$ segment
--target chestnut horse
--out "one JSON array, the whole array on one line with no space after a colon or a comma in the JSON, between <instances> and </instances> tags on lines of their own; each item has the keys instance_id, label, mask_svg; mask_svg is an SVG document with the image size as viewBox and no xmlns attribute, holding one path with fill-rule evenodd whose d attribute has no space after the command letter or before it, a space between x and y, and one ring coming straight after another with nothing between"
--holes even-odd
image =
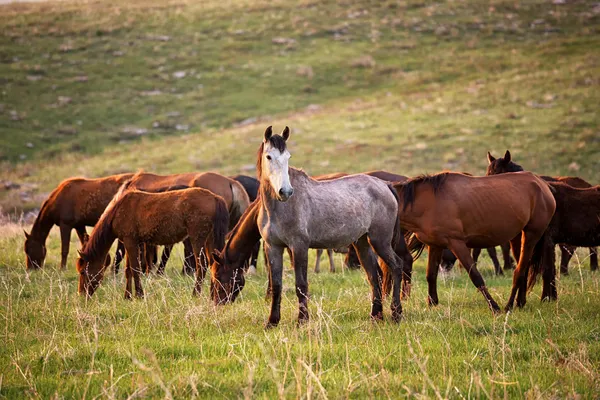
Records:
<instances>
[{"instance_id":1,"label":"chestnut horse","mask_svg":"<svg viewBox=\"0 0 600 400\"><path fill-rule=\"evenodd\" d=\"M376 254L383 258L392 271L393 281L392 318L397 321L401 318L400 287L403 260L394 251L408 254L400 230L398 216L398 199L392 187L379 179L364 175L354 175L327 181L316 181L300 170L287 166L290 155L286 145L290 128L285 128L282 135L273 135L272 128L268 126L258 152L257 171L260 182L260 208L257 221L259 231L264 241L270 268L272 294L270 315L266 327L276 326L280 320L280 307L282 290L283 252L286 247L291 249L296 281L295 286L299 304L298 324L307 321L309 317L308 312L307 252L309 248L337 248L354 244L368 276L372 291L372 319L382 319L382 290L378 279ZM228 268L217 263L213 268L213 282L211 294L216 304L231 301L233 293L238 292L241 285L239 277L243 275L243 269Z\"/></svg>"},{"instance_id":2,"label":"chestnut horse","mask_svg":"<svg viewBox=\"0 0 600 400\"><path fill-rule=\"evenodd\" d=\"M229 210L230 218L230 230L235 225L247 207L251 203L243 186L238 182L232 179L213 172L199 173L189 173L165 175L160 175L144 172L136 174L131 183L131 188L135 188L143 191L152 192L166 187L182 185L206 189L223 198L225 201ZM193 260L184 261L184 273L193 274L195 267ZM118 271L118 267L122 257L122 252L118 251L114 266L115 273ZM161 257L161 264L166 264L170 255L169 251ZM145 257L146 262L156 258L154 255L155 250L151 249L151 257Z\"/></svg>"},{"instance_id":3,"label":"chestnut horse","mask_svg":"<svg viewBox=\"0 0 600 400\"><path fill-rule=\"evenodd\" d=\"M94 226L121 185L133 176L133 174L120 174L97 179L71 178L63 181L52 192L42 206L30 233L25 232L26 239L24 246L26 257L26 269L37 269L43 266L46 254L46 248L45 243L51 229L55 224L60 228L61 240L61 269L66 267L70 244L71 231L75 229L82 245L87 241L86 226Z\"/></svg>"},{"instance_id":4,"label":"chestnut horse","mask_svg":"<svg viewBox=\"0 0 600 400\"><path fill-rule=\"evenodd\" d=\"M535 175L526 172L484 177L474 177L458 173L445 172L440 174L422 176L394 185L401 200L400 215L401 225L419 240L411 240L410 249L419 253L426 244L429 250L426 276L429 289L428 304L438 305L437 278L443 248L449 248L460 261L475 286L480 290L492 311L499 311L499 307L487 290L485 283L474 262L469 248L485 248L500 245L510 240L515 259L520 260L514 274L512 292L506 309L511 308L518 293L517 306L524 306L526 298L527 273L536 243L542 236L554 213L556 205L548 184Z\"/></svg>"},{"instance_id":5,"label":"chestnut horse","mask_svg":"<svg viewBox=\"0 0 600 400\"><path fill-rule=\"evenodd\" d=\"M229 214L226 203L222 198L205 189L195 188L159 193L148 193L129 188L131 181L122 186L104 212L77 260L77 268L80 275L78 293L92 296L102 279L105 267L103 261L113 242L118 239L124 243L127 252L125 298L130 300L132 293L132 280L135 285L135 293L137 297L144 297L140 276L139 249L142 244L148 243L156 245L171 245L179 242L189 236L197 264L202 266L199 257L204 247L210 250L223 249L225 242L225 237L229 223ZM194 294L199 294L206 269L197 267Z\"/></svg>"},{"instance_id":6,"label":"chestnut horse","mask_svg":"<svg viewBox=\"0 0 600 400\"><path fill-rule=\"evenodd\" d=\"M522 166L513 162L509 151L507 150L504 157L495 158L488 152L487 156L488 160L487 175L491 175L509 172L514 172L523 171ZM592 185L581 178L568 176L564 177L559 177L541 176L542 179L549 182L561 182L569 185L573 187L583 189L592 187ZM561 251L561 259L560 268L561 274L567 275L569 262L576 248L573 246L561 243L559 247ZM596 247L590 247L590 270L598 270L598 255Z\"/></svg>"},{"instance_id":7,"label":"chestnut horse","mask_svg":"<svg viewBox=\"0 0 600 400\"><path fill-rule=\"evenodd\" d=\"M243 186L247 193L251 202L254 202L258 196L259 182L256 178L244 175L238 175L230 177L239 182ZM257 261L260 250L260 241L257 241L256 245L248 259L248 264L246 270L250 273L255 273L257 266ZM266 255L265 257L265 266L266 264Z\"/></svg>"}]
</instances>

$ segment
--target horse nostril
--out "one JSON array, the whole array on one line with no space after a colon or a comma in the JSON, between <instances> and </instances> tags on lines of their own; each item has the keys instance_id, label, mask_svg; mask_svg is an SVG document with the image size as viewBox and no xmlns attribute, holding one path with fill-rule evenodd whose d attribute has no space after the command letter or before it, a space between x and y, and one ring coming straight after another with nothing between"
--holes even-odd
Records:
<instances>
[{"instance_id":1,"label":"horse nostril","mask_svg":"<svg viewBox=\"0 0 600 400\"><path fill-rule=\"evenodd\" d=\"M282 196L284 195L284 192L282 187L279 191L279 195Z\"/></svg>"},{"instance_id":2,"label":"horse nostril","mask_svg":"<svg viewBox=\"0 0 600 400\"><path fill-rule=\"evenodd\" d=\"M293 188L290 188L289 192L288 193L288 197L291 197L292 196L294 191Z\"/></svg>"}]
</instances>

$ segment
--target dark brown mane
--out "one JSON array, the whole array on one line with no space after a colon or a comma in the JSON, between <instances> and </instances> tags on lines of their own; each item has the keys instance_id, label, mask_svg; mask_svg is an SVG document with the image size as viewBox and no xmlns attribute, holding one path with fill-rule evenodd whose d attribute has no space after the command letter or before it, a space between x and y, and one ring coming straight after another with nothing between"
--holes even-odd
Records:
<instances>
[{"instance_id":1,"label":"dark brown mane","mask_svg":"<svg viewBox=\"0 0 600 400\"><path fill-rule=\"evenodd\" d=\"M246 209L243 213L238 221L232 230L228 232L226 236L227 242L223 250L224 255L229 247L229 243L231 238L240 230L242 225L244 224L247 217L251 212L254 212L254 207L258 206L260 199L260 192L257 197Z\"/></svg>"},{"instance_id":2,"label":"dark brown mane","mask_svg":"<svg viewBox=\"0 0 600 400\"><path fill-rule=\"evenodd\" d=\"M98 257L104 257L106 252L107 248L111 246L115 239L112 229L112 222L116 214L120 201L124 196L124 194L136 190L128 190L132 180L126 181L115 195L103 213L91 234L88 241L80 253L81 258L89 261L94 260Z\"/></svg>"},{"instance_id":3,"label":"dark brown mane","mask_svg":"<svg viewBox=\"0 0 600 400\"><path fill-rule=\"evenodd\" d=\"M283 137L279 135L272 135L268 140L270 145L278 150L282 153L286 150L286 143ZM260 180L262 173L262 156L264 149L265 142L263 141L258 149L256 166L258 179Z\"/></svg>"},{"instance_id":4,"label":"dark brown mane","mask_svg":"<svg viewBox=\"0 0 600 400\"><path fill-rule=\"evenodd\" d=\"M425 174L412 178L405 182L394 184L396 190L400 189L403 203L403 210L405 210L408 206L413 204L415 200L416 192L417 187L424 184L429 184L432 186L434 194L436 194L442 189L449 174L447 171L433 175Z\"/></svg>"}]
</instances>

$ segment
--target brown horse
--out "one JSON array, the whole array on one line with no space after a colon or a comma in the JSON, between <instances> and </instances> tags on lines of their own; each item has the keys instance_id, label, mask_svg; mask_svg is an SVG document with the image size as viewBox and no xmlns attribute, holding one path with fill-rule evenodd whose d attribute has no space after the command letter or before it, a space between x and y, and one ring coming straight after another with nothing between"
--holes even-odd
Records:
<instances>
[{"instance_id":1,"label":"brown horse","mask_svg":"<svg viewBox=\"0 0 600 400\"><path fill-rule=\"evenodd\" d=\"M234 226L250 203L249 197L244 188L238 181L213 172L206 172L204 173L189 173L165 175L159 175L151 173L140 173L136 175L131 183L131 188L135 188L143 191L152 192L168 187L186 186L206 189L223 198L227 205L230 217L230 230ZM191 262L188 261L184 262L184 266L183 273L190 274L194 272L195 266L192 258ZM156 260L155 254L156 249L150 249L149 257L144 257L146 263ZM170 250L160 258L162 265L166 264L170 255ZM115 257L114 271L117 272L121 258ZM117 256L122 255L122 252L117 251Z\"/></svg>"},{"instance_id":2,"label":"brown horse","mask_svg":"<svg viewBox=\"0 0 600 400\"><path fill-rule=\"evenodd\" d=\"M512 308L515 297L518 293L517 305L522 307L526 301L527 273L535 245L542 236L555 211L555 200L546 182L532 174L526 172L486 177L473 177L458 173L445 172L436 175L419 177L394 185L401 200L399 215L403 228L414 233L417 240L411 240L411 251L421 252L425 243L429 249L428 262L426 275L429 288L429 305L438 305L437 276L443 249L448 247L461 262L473 283L481 292L492 310L498 311L499 307L487 290L484 280L474 264L469 248L485 248L495 246L511 241L512 250L519 262L513 278L513 286L507 308Z\"/></svg>"},{"instance_id":3,"label":"brown horse","mask_svg":"<svg viewBox=\"0 0 600 400\"><path fill-rule=\"evenodd\" d=\"M557 243L564 243L571 246L581 246L588 247L600 245L600 186L580 190L562 182L549 182L556 201L556 211L539 245L542 249L532 263L533 267L530 272L528 285L529 289L533 287L539 274L542 274L543 280L542 300L557 300L557 293L555 281L556 273L554 248Z\"/></svg>"},{"instance_id":4,"label":"brown horse","mask_svg":"<svg viewBox=\"0 0 600 400\"><path fill-rule=\"evenodd\" d=\"M516 172L523 171L522 166L513 162L509 151L507 150L504 157L495 158L488 152L487 156L488 160L487 175L491 175L509 172ZM583 189L592 187L593 186L582 178L569 176L563 177L540 176L543 180L550 182L561 182L569 185L573 187ZM569 262L576 248L576 247L561 243L559 246L561 250L561 261L560 268L561 274L567 275ZM596 247L590 247L590 266L591 270L598 270L598 255Z\"/></svg>"},{"instance_id":5,"label":"brown horse","mask_svg":"<svg viewBox=\"0 0 600 400\"><path fill-rule=\"evenodd\" d=\"M223 248L229 222L229 214L226 203L222 198L205 189L196 188L160 193L148 193L129 188L129 183L125 183L115 196L103 214L77 260L77 268L80 275L79 284L79 293L91 296L101 282L105 268L102 262L114 241L118 239L124 243L127 253L125 298L130 300L132 293L132 279L135 284L136 297L144 297L140 276L139 249L142 244L149 243L156 245L171 245L189 237L193 248L194 256L199 266L204 265L199 259L203 246L212 251ZM194 294L199 294L205 273L205 268L197 268Z\"/></svg>"},{"instance_id":6,"label":"brown horse","mask_svg":"<svg viewBox=\"0 0 600 400\"><path fill-rule=\"evenodd\" d=\"M46 254L46 248L45 243L51 229L55 224L60 228L61 238L61 269L66 267L70 244L71 231L75 229L82 245L87 241L86 226L94 226L121 185L133 176L133 174L120 174L97 179L71 178L63 181L52 192L41 208L30 233L25 232L26 239L24 246L26 257L26 269L37 269L43 266Z\"/></svg>"}]
</instances>

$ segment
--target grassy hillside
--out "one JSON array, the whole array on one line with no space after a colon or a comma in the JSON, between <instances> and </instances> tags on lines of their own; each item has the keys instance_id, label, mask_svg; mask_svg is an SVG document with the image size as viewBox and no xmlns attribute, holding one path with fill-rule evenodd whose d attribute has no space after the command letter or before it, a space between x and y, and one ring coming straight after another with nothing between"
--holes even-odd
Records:
<instances>
[{"instance_id":1,"label":"grassy hillside","mask_svg":"<svg viewBox=\"0 0 600 400\"><path fill-rule=\"evenodd\" d=\"M383 169L410 176L445 169L484 174L487 150L500 156L507 148L524 168L550 175L576 175L600 184L600 89L600 9L593 1L451 1L433 5L423 1L151 1L122 2L102 1L0 5L0 209L9 214L36 209L61 179L77 175L92 177L140 169L162 173L212 170L253 175L256 152L266 125L291 126L291 164L313 173ZM361 272L310 274L312 322L306 327L295 327L296 303L291 270L286 273L281 328L263 332L269 305L262 300L265 286L264 268L247 283L241 301L230 307L213 308L207 296L191 299L191 281L176 274L181 259L173 257L167 279L145 278L146 300L127 303L122 300L123 278L108 277L94 299L87 302L76 295L75 240L68 272L58 272L60 244L56 231L49 240L47 268L39 273L25 274L21 225L0 221L0 374L0 397L61 397L383 397L598 398L600 371L600 276L588 271L587 251L580 250L570 276L561 278L558 304L540 304L538 287L524 310L493 318L462 270L440 278L440 307L429 310L425 305L424 259L416 264L414 296L405 303L405 319L400 326L368 322L369 289ZM488 258L481 266L494 297L506 302L511 278L493 278Z\"/></svg>"}]
</instances>

